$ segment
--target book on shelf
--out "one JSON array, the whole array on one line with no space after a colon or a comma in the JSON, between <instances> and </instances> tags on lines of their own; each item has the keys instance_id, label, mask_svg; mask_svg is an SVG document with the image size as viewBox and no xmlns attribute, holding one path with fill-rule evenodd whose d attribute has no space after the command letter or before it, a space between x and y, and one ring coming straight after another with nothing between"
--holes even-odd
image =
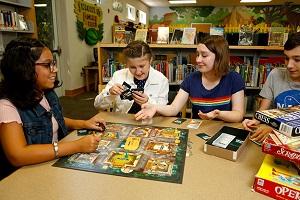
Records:
<instances>
[{"instance_id":1,"label":"book on shelf","mask_svg":"<svg viewBox=\"0 0 300 200\"><path fill-rule=\"evenodd\" d=\"M137 29L135 34L135 38L136 42L138 40L145 42L147 41L147 37L148 29Z\"/></svg>"},{"instance_id":2,"label":"book on shelf","mask_svg":"<svg viewBox=\"0 0 300 200\"><path fill-rule=\"evenodd\" d=\"M299 199L300 193L300 178L298 173L296 169L293 164L289 162L284 160L280 160L270 155L266 155L262 164L258 172L255 176L255 180L253 186L254 191L273 198L276 199L287 199L292 200Z\"/></svg>"},{"instance_id":3,"label":"book on shelf","mask_svg":"<svg viewBox=\"0 0 300 200\"><path fill-rule=\"evenodd\" d=\"M196 32L196 28L184 28L183 30L182 41L181 39L181 44L194 44L195 40Z\"/></svg>"},{"instance_id":4,"label":"book on shelf","mask_svg":"<svg viewBox=\"0 0 300 200\"><path fill-rule=\"evenodd\" d=\"M293 162L297 164L300 164L300 139L289 144L285 144L281 142L277 135L274 133L270 133L269 135L264 141L262 145L262 152L272 155L279 158Z\"/></svg>"},{"instance_id":5,"label":"book on shelf","mask_svg":"<svg viewBox=\"0 0 300 200\"><path fill-rule=\"evenodd\" d=\"M210 33L210 29L212 26L212 24L210 23L191 23L191 27L194 28L196 28L196 32L199 33L199 32L206 33Z\"/></svg>"},{"instance_id":6,"label":"book on shelf","mask_svg":"<svg viewBox=\"0 0 300 200\"><path fill-rule=\"evenodd\" d=\"M258 120L274 128L284 135L291 137L300 136L300 105L296 106L295 106L284 108L280 108L265 110L260 111L256 111L254 117Z\"/></svg>"},{"instance_id":7,"label":"book on shelf","mask_svg":"<svg viewBox=\"0 0 300 200\"><path fill-rule=\"evenodd\" d=\"M25 31L29 30L27 22L26 23L25 19L23 15L18 14L18 22L19 30L24 30Z\"/></svg>"},{"instance_id":8,"label":"book on shelf","mask_svg":"<svg viewBox=\"0 0 300 200\"><path fill-rule=\"evenodd\" d=\"M232 161L236 161L245 147L248 141L249 133L249 132L245 130L232 127L224 126L204 144L204 152L208 154L227 159Z\"/></svg>"},{"instance_id":9,"label":"book on shelf","mask_svg":"<svg viewBox=\"0 0 300 200\"><path fill-rule=\"evenodd\" d=\"M149 29L149 42L152 43L157 43L158 31L158 29Z\"/></svg>"},{"instance_id":10,"label":"book on shelf","mask_svg":"<svg viewBox=\"0 0 300 200\"><path fill-rule=\"evenodd\" d=\"M115 30L114 33L114 43L121 44L125 44L125 30L123 29L124 30L120 29L122 30Z\"/></svg>"},{"instance_id":11,"label":"book on shelf","mask_svg":"<svg viewBox=\"0 0 300 200\"><path fill-rule=\"evenodd\" d=\"M173 32L171 42L169 43L174 44L180 44L182 39L183 33L183 29L175 29Z\"/></svg>"},{"instance_id":12,"label":"book on shelf","mask_svg":"<svg viewBox=\"0 0 300 200\"><path fill-rule=\"evenodd\" d=\"M134 33L131 31L125 31L125 43L128 44L132 42L133 40L134 42L134 37L135 37Z\"/></svg>"},{"instance_id":13,"label":"book on shelf","mask_svg":"<svg viewBox=\"0 0 300 200\"><path fill-rule=\"evenodd\" d=\"M160 44L167 44L169 40L169 27L158 27L158 32L157 43Z\"/></svg>"},{"instance_id":14,"label":"book on shelf","mask_svg":"<svg viewBox=\"0 0 300 200\"><path fill-rule=\"evenodd\" d=\"M238 45L244 46L248 46L253 45L253 27L252 27L248 25L243 25L242 27L241 25L239 32L239 36Z\"/></svg>"},{"instance_id":15,"label":"book on shelf","mask_svg":"<svg viewBox=\"0 0 300 200\"><path fill-rule=\"evenodd\" d=\"M268 45L271 46L283 46L285 41L285 27L271 27L269 28L269 32Z\"/></svg>"},{"instance_id":16,"label":"book on shelf","mask_svg":"<svg viewBox=\"0 0 300 200\"><path fill-rule=\"evenodd\" d=\"M220 27L210 27L210 35L218 35L223 36L224 34L224 28Z\"/></svg>"}]
</instances>

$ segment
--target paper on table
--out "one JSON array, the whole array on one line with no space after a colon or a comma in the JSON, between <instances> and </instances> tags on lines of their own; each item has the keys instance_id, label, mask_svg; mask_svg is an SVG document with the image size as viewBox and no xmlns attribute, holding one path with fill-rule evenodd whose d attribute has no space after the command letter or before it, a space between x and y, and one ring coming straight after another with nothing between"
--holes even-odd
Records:
<instances>
[{"instance_id":1,"label":"paper on table","mask_svg":"<svg viewBox=\"0 0 300 200\"><path fill-rule=\"evenodd\" d=\"M213 145L223 148L226 148L230 143L236 136L231 135L226 133L222 133L217 139L212 142L212 146Z\"/></svg>"}]
</instances>

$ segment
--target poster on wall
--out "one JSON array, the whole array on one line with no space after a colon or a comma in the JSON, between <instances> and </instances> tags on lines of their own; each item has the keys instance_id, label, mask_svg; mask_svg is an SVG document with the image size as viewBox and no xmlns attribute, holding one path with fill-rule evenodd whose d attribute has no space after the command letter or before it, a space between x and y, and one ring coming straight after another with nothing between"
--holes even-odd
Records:
<instances>
[{"instance_id":1,"label":"poster on wall","mask_svg":"<svg viewBox=\"0 0 300 200\"><path fill-rule=\"evenodd\" d=\"M103 37L103 25L102 21L103 17L103 13L101 7L96 4L92 4L87 2L83 0L74 0L74 12L76 15L77 21L76 19L76 24L78 35L81 40L85 40L86 44L91 45L91 46L97 44L98 41L102 41Z\"/></svg>"}]
</instances>

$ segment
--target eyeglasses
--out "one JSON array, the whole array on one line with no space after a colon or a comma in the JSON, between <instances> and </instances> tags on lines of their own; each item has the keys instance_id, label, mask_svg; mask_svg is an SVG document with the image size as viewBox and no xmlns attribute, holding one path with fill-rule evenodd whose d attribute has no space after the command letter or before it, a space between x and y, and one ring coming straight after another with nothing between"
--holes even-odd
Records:
<instances>
[{"instance_id":1,"label":"eyeglasses","mask_svg":"<svg viewBox=\"0 0 300 200\"><path fill-rule=\"evenodd\" d=\"M35 63L36 65L40 65L46 67L51 71L49 72L53 72L58 69L56 60L52 60L51 62L47 63Z\"/></svg>"}]
</instances>

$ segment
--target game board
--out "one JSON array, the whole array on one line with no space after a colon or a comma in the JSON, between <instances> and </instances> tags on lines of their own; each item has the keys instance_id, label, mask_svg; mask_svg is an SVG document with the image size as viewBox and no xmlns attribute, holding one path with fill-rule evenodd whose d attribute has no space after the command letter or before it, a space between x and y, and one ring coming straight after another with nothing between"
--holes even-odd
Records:
<instances>
[{"instance_id":1,"label":"game board","mask_svg":"<svg viewBox=\"0 0 300 200\"><path fill-rule=\"evenodd\" d=\"M53 166L87 171L100 173L153 180L176 183L182 183L188 136L188 130L168 127L138 126L134 125L115 123L107 123L106 130L102 133L94 131L89 131L89 134L100 134L101 138L96 152L87 154L83 153L79 153L59 159Z\"/></svg>"}]
</instances>

